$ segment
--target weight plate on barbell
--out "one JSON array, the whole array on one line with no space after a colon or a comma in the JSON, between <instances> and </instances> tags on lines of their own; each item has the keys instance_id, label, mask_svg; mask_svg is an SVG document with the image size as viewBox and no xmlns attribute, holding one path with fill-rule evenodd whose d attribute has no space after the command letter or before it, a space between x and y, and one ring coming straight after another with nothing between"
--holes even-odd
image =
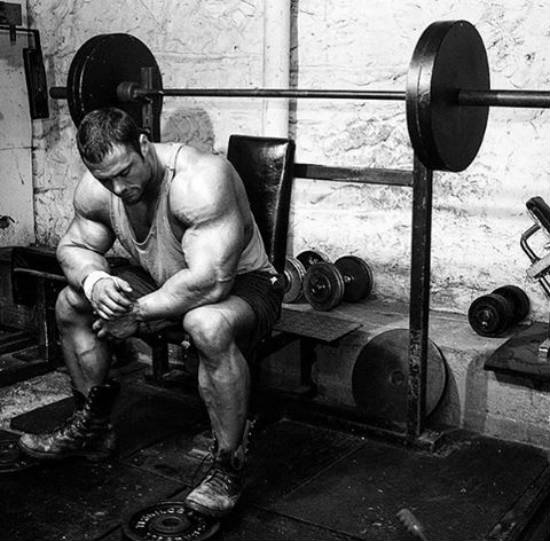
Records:
<instances>
[{"instance_id":1,"label":"weight plate on barbell","mask_svg":"<svg viewBox=\"0 0 550 541\"><path fill-rule=\"evenodd\" d=\"M297 258L303 265L307 271L313 264L325 262L330 263L330 260L327 255L320 251L316 250L305 250L298 254Z\"/></svg>"},{"instance_id":2,"label":"weight plate on barbell","mask_svg":"<svg viewBox=\"0 0 550 541\"><path fill-rule=\"evenodd\" d=\"M172 501L164 501L144 508L130 515L123 524L123 533L125 541L201 541L212 537L218 530L220 526L219 520L196 513L185 506L184 502Z\"/></svg>"},{"instance_id":3,"label":"weight plate on barbell","mask_svg":"<svg viewBox=\"0 0 550 541\"><path fill-rule=\"evenodd\" d=\"M403 424L407 419L408 365L409 333L408 329L392 329L376 336L366 344L359 353L354 366L352 376L352 391L355 402L370 418L386 422ZM433 412L444 393L447 375L445 361L441 352L432 340L428 339L426 399L426 416Z\"/></svg>"},{"instance_id":4,"label":"weight plate on barbell","mask_svg":"<svg viewBox=\"0 0 550 541\"><path fill-rule=\"evenodd\" d=\"M371 269L367 263L362 259L356 256L345 256L340 258L334 263L343 276L345 284L343 300L349 302L357 302L365 298L371 293L373 284L373 277Z\"/></svg>"},{"instance_id":5,"label":"weight plate on barbell","mask_svg":"<svg viewBox=\"0 0 550 541\"><path fill-rule=\"evenodd\" d=\"M314 264L307 270L303 284L303 289L306 299L314 309L322 311L327 311L341 303L344 293L345 284L342 276L339 270L331 263L322 262Z\"/></svg>"},{"instance_id":6,"label":"weight plate on barbell","mask_svg":"<svg viewBox=\"0 0 550 541\"><path fill-rule=\"evenodd\" d=\"M468 311L468 320L473 330L478 334L485 337L496 337L500 335L508 329L514 320L513 307L512 302L503 296L493 293L480 296L472 302Z\"/></svg>"},{"instance_id":7,"label":"weight plate on barbell","mask_svg":"<svg viewBox=\"0 0 550 541\"><path fill-rule=\"evenodd\" d=\"M122 109L132 116L141 128L144 124L141 102L121 102L117 96L117 86L124 81L134 81L141 84L141 68L152 68L153 89L162 89L162 78L156 59L145 44L133 36L122 33L96 35L83 44L77 52L70 66L67 85L68 99L71 116L76 126L88 112L98 108L112 106ZM154 126L151 136L153 140L158 140L160 132L160 115L162 107L162 97L152 97Z\"/></svg>"},{"instance_id":8,"label":"weight plate on barbell","mask_svg":"<svg viewBox=\"0 0 550 541\"><path fill-rule=\"evenodd\" d=\"M513 285L506 285L494 290L492 294L500 295L509 300L513 306L513 314L514 322L522 321L528 314L530 310L530 302L528 297L524 290L517 286Z\"/></svg>"},{"instance_id":9,"label":"weight plate on barbell","mask_svg":"<svg viewBox=\"0 0 550 541\"><path fill-rule=\"evenodd\" d=\"M298 259L289 257L285 259L284 280L284 293L283 302L288 303L293 303L298 301L302 296L302 291L303 280L306 273L306 269Z\"/></svg>"},{"instance_id":10,"label":"weight plate on barbell","mask_svg":"<svg viewBox=\"0 0 550 541\"><path fill-rule=\"evenodd\" d=\"M431 24L422 34L416 46L410 64L407 80L406 105L408 130L415 152L426 167L431 169L457 172L466 169L474 159L482 143L487 123L489 106L462 106L458 104L458 89L488 91L490 87L488 59L481 37L473 25L465 21L455 21L442 21Z\"/></svg>"}]
</instances>

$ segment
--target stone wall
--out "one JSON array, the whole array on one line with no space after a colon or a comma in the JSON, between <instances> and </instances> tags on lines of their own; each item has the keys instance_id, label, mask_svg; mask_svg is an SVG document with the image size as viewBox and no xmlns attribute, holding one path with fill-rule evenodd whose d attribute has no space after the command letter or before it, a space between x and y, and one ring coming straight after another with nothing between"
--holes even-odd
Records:
<instances>
[{"instance_id":1,"label":"stone wall","mask_svg":"<svg viewBox=\"0 0 550 541\"><path fill-rule=\"evenodd\" d=\"M550 89L550 5L543 1L529 0L417 2L298 0L293 79L299 87L315 87L401 90L405 88L409 59L422 30L435 20L467 19L477 27L487 48L493 89ZM550 111L492 108L487 133L476 161L463 173L434 175L432 307L465 313L472 299L501 285L513 283L528 289L536 316L545 317L549 306L538 285L526 282L525 271L529 262L519 247L520 234L532 224L525 210L525 201L535 195L550 197ZM352 253L366 258L374 267L378 295L400 299L408 297L411 198L409 189L304 181L297 182L294 200L293 247L296 252L307 246L317 246L331 256ZM407 133L404 102L352 102L324 103L300 101L297 106L291 130L297 141L297 160L304 162L411 169L412 155Z\"/></svg>"},{"instance_id":2,"label":"stone wall","mask_svg":"<svg viewBox=\"0 0 550 541\"><path fill-rule=\"evenodd\" d=\"M163 75L163 84L167 87L204 86L261 86L263 74L263 2L203 0L158 0L145 2L97 0L90 2L47 0L30 0L31 24L40 30L49 86L65 86L70 64L76 52L86 40L98 34L120 32L132 34L144 42L153 51ZM55 245L66 228L72 215L72 196L75 184L84 170L74 144L75 131L66 101L50 101L51 109L50 119L34 122L34 145L33 162L37 243ZM201 148L224 152L230 133L261 133L261 102L195 99L165 99L162 118L162 139L187 142Z\"/></svg>"}]
</instances>

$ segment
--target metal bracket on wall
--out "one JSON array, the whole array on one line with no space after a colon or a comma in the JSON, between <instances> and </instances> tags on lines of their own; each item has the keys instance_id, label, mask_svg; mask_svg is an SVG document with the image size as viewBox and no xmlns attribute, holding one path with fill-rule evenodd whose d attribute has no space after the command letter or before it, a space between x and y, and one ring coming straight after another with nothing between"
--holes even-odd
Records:
<instances>
[{"instance_id":1,"label":"metal bracket on wall","mask_svg":"<svg viewBox=\"0 0 550 541\"><path fill-rule=\"evenodd\" d=\"M9 30L10 40L11 44L16 42L16 27L22 25L22 10L19 4L8 2L0 2L0 25L6 25Z\"/></svg>"},{"instance_id":2,"label":"metal bracket on wall","mask_svg":"<svg viewBox=\"0 0 550 541\"><path fill-rule=\"evenodd\" d=\"M13 33L23 33L32 36L32 46L26 47L22 50L29 103L29 108L31 119L49 118L48 95L48 88L40 41L39 31L35 29L17 27L10 23L14 20L10 18L7 24L3 22L8 20L2 13L2 6L7 3L0 2L0 29L9 30L10 34L10 41L15 42L11 37Z\"/></svg>"}]
</instances>

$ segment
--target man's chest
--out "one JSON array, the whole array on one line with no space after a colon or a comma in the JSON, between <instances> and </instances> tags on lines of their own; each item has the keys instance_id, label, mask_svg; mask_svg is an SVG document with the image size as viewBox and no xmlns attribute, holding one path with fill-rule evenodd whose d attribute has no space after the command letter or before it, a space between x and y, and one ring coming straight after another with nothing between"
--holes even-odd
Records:
<instances>
[{"instance_id":1,"label":"man's chest","mask_svg":"<svg viewBox=\"0 0 550 541\"><path fill-rule=\"evenodd\" d=\"M156 206L153 206L142 203L139 203L125 208L129 223L133 231L136 241L142 242L146 239L155 218L156 210Z\"/></svg>"}]
</instances>

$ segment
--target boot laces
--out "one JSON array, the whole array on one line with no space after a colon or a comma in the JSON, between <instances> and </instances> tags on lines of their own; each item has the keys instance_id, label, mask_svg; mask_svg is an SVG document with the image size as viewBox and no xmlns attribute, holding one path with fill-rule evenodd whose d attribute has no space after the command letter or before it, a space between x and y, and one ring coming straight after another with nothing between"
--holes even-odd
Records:
<instances>
[{"instance_id":1,"label":"boot laces","mask_svg":"<svg viewBox=\"0 0 550 541\"><path fill-rule=\"evenodd\" d=\"M98 421L91 418L85 414L85 409L73 412L73 414L57 427L54 429L53 433L64 438L81 438L87 436L94 435L100 432L103 427L102 423L98 423Z\"/></svg>"},{"instance_id":2,"label":"boot laces","mask_svg":"<svg viewBox=\"0 0 550 541\"><path fill-rule=\"evenodd\" d=\"M234 475L229 472L218 464L214 463L212 466L204 482L204 483L208 485L217 493L230 493L235 482Z\"/></svg>"}]
</instances>

